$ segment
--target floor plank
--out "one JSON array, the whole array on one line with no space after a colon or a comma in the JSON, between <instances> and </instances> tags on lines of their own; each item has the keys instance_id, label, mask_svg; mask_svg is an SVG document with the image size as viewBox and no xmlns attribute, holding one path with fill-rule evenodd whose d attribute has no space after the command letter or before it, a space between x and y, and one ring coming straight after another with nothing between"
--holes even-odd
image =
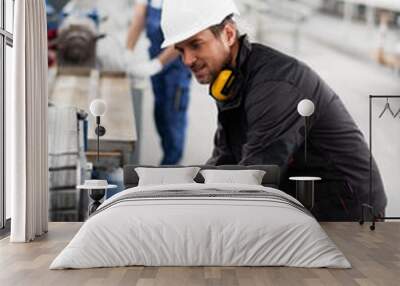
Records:
<instances>
[{"instance_id":1,"label":"floor plank","mask_svg":"<svg viewBox=\"0 0 400 286\"><path fill-rule=\"evenodd\" d=\"M175 286L187 285L200 286L210 286L223 285L232 286L301 285L308 286L331 285L367 286L382 285L398 285L397 274L400 270L400 223L396 222L377 223L377 228L374 232L369 230L368 225L361 226L356 223L322 223L323 227L330 237L344 253L352 264L353 269L315 269L280 267L128 267L74 270L64 270L50 271L48 267L57 254L64 248L81 226L81 223L50 223L49 233L29 244L11 244L7 238L0 241L0 286L34 285L82 285L86 286L97 285Z\"/></svg>"}]
</instances>

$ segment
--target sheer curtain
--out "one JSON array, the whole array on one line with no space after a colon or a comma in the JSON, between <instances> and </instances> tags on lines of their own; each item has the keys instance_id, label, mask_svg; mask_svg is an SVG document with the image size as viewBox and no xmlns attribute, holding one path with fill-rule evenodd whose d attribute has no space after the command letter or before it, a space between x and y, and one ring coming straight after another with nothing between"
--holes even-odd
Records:
<instances>
[{"instance_id":1,"label":"sheer curtain","mask_svg":"<svg viewBox=\"0 0 400 286\"><path fill-rule=\"evenodd\" d=\"M45 0L19 0L15 2L14 35L12 89L11 97L6 99L7 108L6 115L7 128L6 133L6 158L7 166L6 185L11 191L11 233L10 242L27 242L32 240L46 232L48 228L48 202L47 123L47 106L48 102L47 79L47 29L45 7Z\"/></svg>"}]
</instances>

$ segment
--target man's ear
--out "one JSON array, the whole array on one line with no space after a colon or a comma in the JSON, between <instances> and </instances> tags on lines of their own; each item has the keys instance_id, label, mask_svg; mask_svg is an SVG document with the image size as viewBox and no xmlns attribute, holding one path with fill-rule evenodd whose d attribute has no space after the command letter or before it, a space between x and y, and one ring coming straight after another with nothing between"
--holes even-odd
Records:
<instances>
[{"instance_id":1,"label":"man's ear","mask_svg":"<svg viewBox=\"0 0 400 286\"><path fill-rule=\"evenodd\" d=\"M236 25L230 24L232 23L227 23L224 28L224 32L228 46L233 46L237 38L237 30L235 26Z\"/></svg>"}]
</instances>

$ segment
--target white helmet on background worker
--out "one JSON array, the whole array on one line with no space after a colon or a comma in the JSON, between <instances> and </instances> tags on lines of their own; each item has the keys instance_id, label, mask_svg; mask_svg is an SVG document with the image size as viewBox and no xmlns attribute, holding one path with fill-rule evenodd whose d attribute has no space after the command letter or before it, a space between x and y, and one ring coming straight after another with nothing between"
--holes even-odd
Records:
<instances>
[{"instance_id":1,"label":"white helmet on background worker","mask_svg":"<svg viewBox=\"0 0 400 286\"><path fill-rule=\"evenodd\" d=\"M162 48L172 45L187 39L204 30L214 25L220 24L226 17L232 14L239 15L239 12L233 0L164 0L162 8L161 25L165 40L162 44Z\"/></svg>"}]
</instances>

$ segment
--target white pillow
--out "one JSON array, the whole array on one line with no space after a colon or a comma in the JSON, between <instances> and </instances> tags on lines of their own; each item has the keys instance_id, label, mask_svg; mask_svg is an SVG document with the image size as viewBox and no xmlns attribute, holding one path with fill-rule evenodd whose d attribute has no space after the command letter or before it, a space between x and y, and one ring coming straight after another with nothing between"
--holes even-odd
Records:
<instances>
[{"instance_id":1,"label":"white pillow","mask_svg":"<svg viewBox=\"0 0 400 286\"><path fill-rule=\"evenodd\" d=\"M165 168L154 168L138 167L134 169L138 173L139 179L138 186L155 185L174 184L195 183L194 179L201 168L197 167L187 167Z\"/></svg>"},{"instance_id":2,"label":"white pillow","mask_svg":"<svg viewBox=\"0 0 400 286\"><path fill-rule=\"evenodd\" d=\"M204 170L200 171L205 180L205 183L232 183L241 184L258 185L262 185L262 180L266 172L261 170L226 170L210 169L208 170Z\"/></svg>"}]
</instances>

